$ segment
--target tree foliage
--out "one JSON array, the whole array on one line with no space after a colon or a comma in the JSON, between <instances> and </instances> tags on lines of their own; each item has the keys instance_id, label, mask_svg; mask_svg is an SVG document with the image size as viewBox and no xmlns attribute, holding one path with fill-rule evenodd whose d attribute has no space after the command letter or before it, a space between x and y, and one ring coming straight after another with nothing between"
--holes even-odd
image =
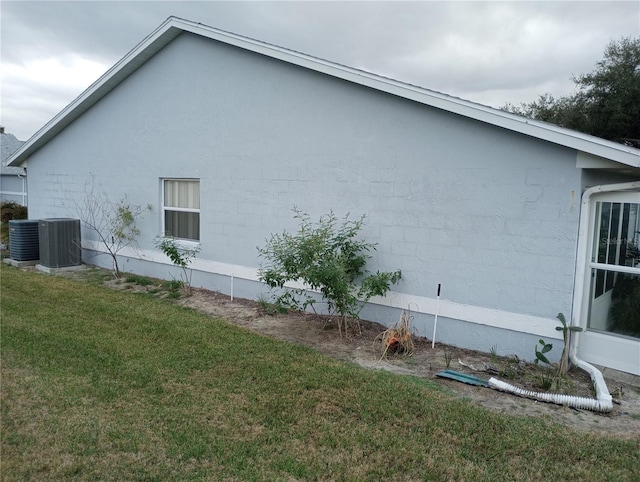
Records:
<instances>
[{"instance_id":1,"label":"tree foliage","mask_svg":"<svg viewBox=\"0 0 640 482\"><path fill-rule=\"evenodd\" d=\"M578 89L574 94L557 98L548 93L543 94L534 102L515 105L508 104L502 109L507 111L538 120L549 122L565 127L610 140L640 147L640 38L627 37L620 40L610 42L605 48L602 60L596 63L596 67L593 72L572 78Z\"/></svg>"},{"instance_id":2,"label":"tree foliage","mask_svg":"<svg viewBox=\"0 0 640 482\"><path fill-rule=\"evenodd\" d=\"M376 245L357 238L364 222L364 215L357 221L348 220L348 214L340 223L332 211L313 224L308 214L294 208L294 218L300 222L298 232L293 234L287 232L271 235L264 248L259 248L259 255L265 259L265 265L259 270L259 278L271 288L279 291L276 302L295 309L306 309L317 301L306 289L286 287L287 283L303 281L306 288L320 292L327 303L330 313L339 315L339 331L347 328L348 319L358 321L358 316L365 303L373 296L382 296L387 293L391 285L397 283L401 278L401 271L369 273L366 269L366 262L371 257L368 253L375 249Z\"/></svg>"}]
</instances>

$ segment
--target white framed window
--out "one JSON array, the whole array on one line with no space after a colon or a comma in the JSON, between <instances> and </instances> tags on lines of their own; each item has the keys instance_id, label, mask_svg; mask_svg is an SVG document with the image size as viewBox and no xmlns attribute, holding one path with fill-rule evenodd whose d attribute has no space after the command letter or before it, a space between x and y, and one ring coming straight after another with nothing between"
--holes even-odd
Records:
<instances>
[{"instance_id":1,"label":"white framed window","mask_svg":"<svg viewBox=\"0 0 640 482\"><path fill-rule=\"evenodd\" d=\"M200 183L198 179L162 179L163 226L163 235L185 240L198 242L200 239Z\"/></svg>"}]
</instances>

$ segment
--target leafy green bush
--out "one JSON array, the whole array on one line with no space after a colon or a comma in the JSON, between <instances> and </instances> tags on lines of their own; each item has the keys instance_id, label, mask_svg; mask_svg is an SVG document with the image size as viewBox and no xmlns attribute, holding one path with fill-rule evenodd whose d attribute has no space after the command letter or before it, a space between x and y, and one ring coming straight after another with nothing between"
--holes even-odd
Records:
<instances>
[{"instance_id":1,"label":"leafy green bush","mask_svg":"<svg viewBox=\"0 0 640 482\"><path fill-rule=\"evenodd\" d=\"M308 214L294 208L294 218L299 220L299 230L296 234L284 233L271 235L264 248L259 248L259 255L267 261L259 271L259 279L280 292L275 303L302 311L315 304L316 300L306 289L286 287L287 283L303 281L308 289L319 291L328 305L329 313L338 315L338 326L341 334L343 327L346 333L348 319L355 320L359 329L358 316L365 303L373 296L382 296L387 293L391 286L401 279L401 271L368 273L365 267L370 257L367 253L375 249L376 245L356 238L363 225L365 216L356 221L349 220L347 215L340 223L332 211L313 224Z\"/></svg>"},{"instance_id":2,"label":"leafy green bush","mask_svg":"<svg viewBox=\"0 0 640 482\"><path fill-rule=\"evenodd\" d=\"M9 221L13 220L28 219L28 210L26 206L23 206L13 201L5 201L0 204L0 241L4 244L9 244Z\"/></svg>"},{"instance_id":3,"label":"leafy green bush","mask_svg":"<svg viewBox=\"0 0 640 482\"><path fill-rule=\"evenodd\" d=\"M257 300L260 312L267 315L272 316L279 314L286 314L288 311L287 307L281 305L277 303L272 303L268 301L265 297L261 295Z\"/></svg>"},{"instance_id":4,"label":"leafy green bush","mask_svg":"<svg viewBox=\"0 0 640 482\"><path fill-rule=\"evenodd\" d=\"M183 245L177 240L169 235L156 238L156 247L160 249L172 262L176 266L181 267L182 273L181 286L184 288L187 295L191 295L191 278L192 272L188 267L200 250L199 246L190 247Z\"/></svg>"}]
</instances>

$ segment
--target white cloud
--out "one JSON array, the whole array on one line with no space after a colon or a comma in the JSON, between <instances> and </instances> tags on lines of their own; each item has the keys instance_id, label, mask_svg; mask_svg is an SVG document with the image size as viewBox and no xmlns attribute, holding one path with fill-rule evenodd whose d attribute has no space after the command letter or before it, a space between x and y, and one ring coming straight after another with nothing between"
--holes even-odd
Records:
<instances>
[{"instance_id":1,"label":"white cloud","mask_svg":"<svg viewBox=\"0 0 640 482\"><path fill-rule=\"evenodd\" d=\"M624 36L640 36L640 2L614 1L464 2L460 1L388 2L266 2L156 1L79 2L58 1L54 2L0 2L2 29L2 120L8 131L26 139L171 14L319 57L492 106L531 101L547 91L555 95L564 95L574 90L571 76L592 71L608 42Z\"/></svg>"},{"instance_id":2,"label":"white cloud","mask_svg":"<svg viewBox=\"0 0 640 482\"><path fill-rule=\"evenodd\" d=\"M2 124L10 132L20 139L25 140L33 133L33 125L41 127L45 122L53 117L105 72L109 66L94 60L74 54L68 54L60 57L34 58L21 63L7 63L3 65L3 92L10 91L10 96L2 95Z\"/></svg>"}]
</instances>

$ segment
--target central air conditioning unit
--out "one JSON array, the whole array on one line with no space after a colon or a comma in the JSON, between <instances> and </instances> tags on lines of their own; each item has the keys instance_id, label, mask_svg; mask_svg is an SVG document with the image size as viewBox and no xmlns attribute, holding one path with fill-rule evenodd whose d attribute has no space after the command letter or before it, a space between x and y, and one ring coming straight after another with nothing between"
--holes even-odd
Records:
<instances>
[{"instance_id":1,"label":"central air conditioning unit","mask_svg":"<svg viewBox=\"0 0 640 482\"><path fill-rule=\"evenodd\" d=\"M9 242L10 258L16 261L35 261L39 259L39 220L9 220Z\"/></svg>"},{"instance_id":2,"label":"central air conditioning unit","mask_svg":"<svg viewBox=\"0 0 640 482\"><path fill-rule=\"evenodd\" d=\"M81 253L81 244L80 223L80 219L60 218L39 219L39 239L40 265L50 268L60 268L78 266L82 264Z\"/></svg>"}]
</instances>

